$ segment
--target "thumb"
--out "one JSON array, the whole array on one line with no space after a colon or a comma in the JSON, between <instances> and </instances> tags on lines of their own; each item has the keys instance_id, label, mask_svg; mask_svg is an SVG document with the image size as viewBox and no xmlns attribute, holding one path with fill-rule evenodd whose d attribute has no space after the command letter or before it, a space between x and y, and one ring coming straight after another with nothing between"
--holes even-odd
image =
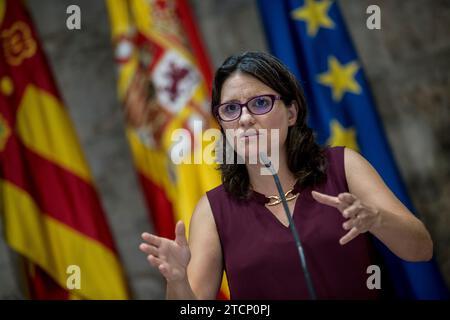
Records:
<instances>
[{"instance_id":1,"label":"thumb","mask_svg":"<svg viewBox=\"0 0 450 320\"><path fill-rule=\"evenodd\" d=\"M186 236L185 224L181 220L177 222L175 230L175 241L178 245L183 246L187 246L188 244Z\"/></svg>"}]
</instances>

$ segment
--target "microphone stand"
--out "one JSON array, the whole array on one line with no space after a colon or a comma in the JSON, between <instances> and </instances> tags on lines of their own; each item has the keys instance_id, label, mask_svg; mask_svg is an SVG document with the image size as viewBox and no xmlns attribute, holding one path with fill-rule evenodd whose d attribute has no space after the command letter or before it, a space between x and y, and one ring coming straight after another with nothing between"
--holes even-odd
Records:
<instances>
[{"instance_id":1,"label":"microphone stand","mask_svg":"<svg viewBox=\"0 0 450 320\"><path fill-rule=\"evenodd\" d=\"M265 154L261 153L260 155L260 159L264 166L269 169L273 177L279 193L283 206L286 215L288 219L290 229L295 241L298 251L302 267L306 282L309 294L311 300L316 300L317 298L314 286L309 272L307 266L303 248L301 243L300 238L291 215L284 192L283 191L279 178L276 172L272 166L271 162Z\"/></svg>"}]
</instances>

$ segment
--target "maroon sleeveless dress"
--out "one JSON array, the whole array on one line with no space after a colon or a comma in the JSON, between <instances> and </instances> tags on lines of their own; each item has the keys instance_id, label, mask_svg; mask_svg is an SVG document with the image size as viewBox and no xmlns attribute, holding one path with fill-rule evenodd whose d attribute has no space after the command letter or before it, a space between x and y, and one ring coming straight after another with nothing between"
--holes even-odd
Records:
<instances>
[{"instance_id":1,"label":"maroon sleeveless dress","mask_svg":"<svg viewBox=\"0 0 450 320\"><path fill-rule=\"evenodd\" d=\"M244 201L236 200L227 193L222 184L216 188L207 192L220 239L231 299L309 299L308 292L297 249L290 228L286 227L265 207L266 197L260 193L254 192L250 200ZM301 190L297 184L295 189L300 192L294 208L293 218L302 243L308 267L318 299L379 299L378 289L369 290L366 283L368 278L367 267L376 263L372 244L367 234L362 234L343 246L339 244L339 239L347 233L341 226L345 220L337 209L319 203L311 197L312 190L335 196L343 192L349 192L345 175L343 146L325 149L328 162L326 183Z\"/></svg>"}]
</instances>

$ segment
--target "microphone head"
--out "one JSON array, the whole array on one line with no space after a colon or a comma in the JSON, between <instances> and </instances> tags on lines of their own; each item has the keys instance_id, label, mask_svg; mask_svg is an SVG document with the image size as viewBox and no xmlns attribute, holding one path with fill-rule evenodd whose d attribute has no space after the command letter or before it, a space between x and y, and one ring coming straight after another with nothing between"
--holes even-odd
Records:
<instances>
[{"instance_id":1,"label":"microphone head","mask_svg":"<svg viewBox=\"0 0 450 320\"><path fill-rule=\"evenodd\" d=\"M259 153L259 156L261 163L265 165L265 167L270 168L271 166L271 162L267 155L264 153Z\"/></svg>"}]
</instances>

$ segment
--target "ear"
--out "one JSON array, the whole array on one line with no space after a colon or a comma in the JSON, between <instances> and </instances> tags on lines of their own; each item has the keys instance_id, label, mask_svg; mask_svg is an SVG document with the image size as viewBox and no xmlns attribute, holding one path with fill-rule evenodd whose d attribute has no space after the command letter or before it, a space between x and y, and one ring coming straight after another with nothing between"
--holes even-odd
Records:
<instances>
[{"instance_id":1,"label":"ear","mask_svg":"<svg viewBox=\"0 0 450 320\"><path fill-rule=\"evenodd\" d=\"M299 109L296 101L294 100L293 100L287 109L288 111L288 125L291 126L295 125L295 124L297 120L298 113L298 109Z\"/></svg>"}]
</instances>

